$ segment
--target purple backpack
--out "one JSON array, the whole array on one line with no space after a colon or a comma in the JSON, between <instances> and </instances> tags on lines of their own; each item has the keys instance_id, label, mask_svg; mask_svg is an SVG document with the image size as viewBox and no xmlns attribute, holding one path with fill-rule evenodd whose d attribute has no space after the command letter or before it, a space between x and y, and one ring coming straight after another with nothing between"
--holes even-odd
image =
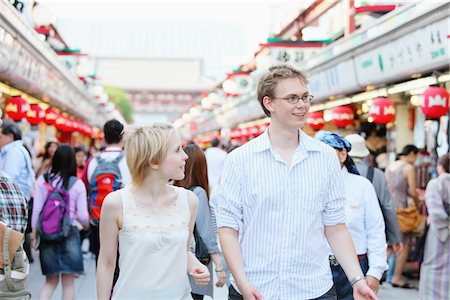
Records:
<instances>
[{"instance_id":1,"label":"purple backpack","mask_svg":"<svg viewBox=\"0 0 450 300\"><path fill-rule=\"evenodd\" d=\"M70 216L70 198L69 191L77 179L75 176L70 177L68 187L66 190L61 183L62 179L60 179L54 186L52 181L49 177L49 174L45 174L44 177L45 181L45 185L49 190L47 197L38 218L37 229L40 236L43 240L59 241L69 236L71 223Z\"/></svg>"}]
</instances>

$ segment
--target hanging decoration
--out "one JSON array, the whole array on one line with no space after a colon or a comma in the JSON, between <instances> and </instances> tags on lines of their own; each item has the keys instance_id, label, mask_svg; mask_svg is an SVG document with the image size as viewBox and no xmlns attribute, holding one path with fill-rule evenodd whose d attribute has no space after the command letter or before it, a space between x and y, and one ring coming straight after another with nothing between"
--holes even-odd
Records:
<instances>
[{"instance_id":1,"label":"hanging decoration","mask_svg":"<svg viewBox=\"0 0 450 300\"><path fill-rule=\"evenodd\" d=\"M29 109L26 114L26 118L29 124L33 125L37 125L44 120L45 116L45 113L43 109L37 104L31 104Z\"/></svg>"},{"instance_id":2,"label":"hanging decoration","mask_svg":"<svg viewBox=\"0 0 450 300\"><path fill-rule=\"evenodd\" d=\"M369 110L369 114L373 119L374 123L379 124L387 124L394 121L396 112L395 107L395 103L391 100L389 98L383 97L379 97L381 98L376 98L373 102L373 103Z\"/></svg>"},{"instance_id":3,"label":"hanging decoration","mask_svg":"<svg viewBox=\"0 0 450 300\"><path fill-rule=\"evenodd\" d=\"M58 112L53 108L49 107L45 112L44 123L48 125L54 125L56 120L58 116Z\"/></svg>"},{"instance_id":4,"label":"hanging decoration","mask_svg":"<svg viewBox=\"0 0 450 300\"><path fill-rule=\"evenodd\" d=\"M447 114L449 110L449 94L446 89L439 87L430 87L425 90L421 96L421 103L420 107L425 116L430 119L438 119L443 116Z\"/></svg>"},{"instance_id":5,"label":"hanging decoration","mask_svg":"<svg viewBox=\"0 0 450 300\"><path fill-rule=\"evenodd\" d=\"M343 128L353 123L354 118L354 114L352 108L345 106L341 106L334 108L332 111L332 123L338 127Z\"/></svg>"},{"instance_id":6,"label":"hanging decoration","mask_svg":"<svg viewBox=\"0 0 450 300\"><path fill-rule=\"evenodd\" d=\"M323 111L315 111L317 112L313 112L309 113L307 118L306 122L309 127L315 131L318 131L322 129L325 125Z\"/></svg>"},{"instance_id":7,"label":"hanging decoration","mask_svg":"<svg viewBox=\"0 0 450 300\"><path fill-rule=\"evenodd\" d=\"M26 117L26 114L29 109L29 105L27 101L20 96L13 96L9 98L8 98L5 103L5 112L8 116L10 118L15 121L19 121Z\"/></svg>"}]
</instances>

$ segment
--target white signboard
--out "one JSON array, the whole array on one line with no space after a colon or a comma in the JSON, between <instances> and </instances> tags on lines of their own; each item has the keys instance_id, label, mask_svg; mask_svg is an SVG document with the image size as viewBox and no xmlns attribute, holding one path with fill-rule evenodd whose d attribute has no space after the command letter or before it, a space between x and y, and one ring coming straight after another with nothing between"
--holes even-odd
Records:
<instances>
[{"instance_id":1,"label":"white signboard","mask_svg":"<svg viewBox=\"0 0 450 300\"><path fill-rule=\"evenodd\" d=\"M389 43L380 46L372 50L355 57L357 77L358 83L364 86L377 84L407 77L414 73L418 73L448 66L449 62L449 49L448 40L450 16L444 19L412 32Z\"/></svg>"},{"instance_id":2,"label":"white signboard","mask_svg":"<svg viewBox=\"0 0 450 300\"><path fill-rule=\"evenodd\" d=\"M322 47L270 47L270 53L272 60L272 65L287 64L291 65L296 68L300 69L304 69L303 63L317 52Z\"/></svg>"},{"instance_id":3,"label":"white signboard","mask_svg":"<svg viewBox=\"0 0 450 300\"><path fill-rule=\"evenodd\" d=\"M336 96L354 91L359 89L356 79L354 69L354 64L353 60L346 60L330 68L311 75L309 78L309 92L314 96L316 101L325 99L331 96Z\"/></svg>"}]
</instances>

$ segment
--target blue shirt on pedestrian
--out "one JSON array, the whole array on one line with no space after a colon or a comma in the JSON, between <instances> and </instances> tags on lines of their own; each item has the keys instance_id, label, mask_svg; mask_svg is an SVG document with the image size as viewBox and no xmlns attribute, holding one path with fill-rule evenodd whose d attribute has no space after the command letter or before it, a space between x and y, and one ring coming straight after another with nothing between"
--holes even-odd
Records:
<instances>
[{"instance_id":1,"label":"blue shirt on pedestrian","mask_svg":"<svg viewBox=\"0 0 450 300\"><path fill-rule=\"evenodd\" d=\"M18 185L25 197L29 199L31 192L33 182L35 178L35 174L32 168L31 160L30 156L28 152L25 148L23 144L22 140L17 140L3 146L0 150L0 169L11 177Z\"/></svg>"}]
</instances>

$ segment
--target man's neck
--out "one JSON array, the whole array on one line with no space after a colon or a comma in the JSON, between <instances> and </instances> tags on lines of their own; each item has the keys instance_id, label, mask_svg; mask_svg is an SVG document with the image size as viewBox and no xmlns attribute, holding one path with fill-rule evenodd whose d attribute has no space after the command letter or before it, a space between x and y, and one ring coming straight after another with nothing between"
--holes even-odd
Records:
<instances>
[{"instance_id":1,"label":"man's neck","mask_svg":"<svg viewBox=\"0 0 450 300\"><path fill-rule=\"evenodd\" d=\"M123 147L119 144L107 144L107 148L121 148Z\"/></svg>"},{"instance_id":2,"label":"man's neck","mask_svg":"<svg viewBox=\"0 0 450 300\"><path fill-rule=\"evenodd\" d=\"M269 135L269 139L271 143L274 148L295 149L299 143L299 136L298 129L287 128L283 128L283 127L276 124L271 124L268 131Z\"/></svg>"}]
</instances>

